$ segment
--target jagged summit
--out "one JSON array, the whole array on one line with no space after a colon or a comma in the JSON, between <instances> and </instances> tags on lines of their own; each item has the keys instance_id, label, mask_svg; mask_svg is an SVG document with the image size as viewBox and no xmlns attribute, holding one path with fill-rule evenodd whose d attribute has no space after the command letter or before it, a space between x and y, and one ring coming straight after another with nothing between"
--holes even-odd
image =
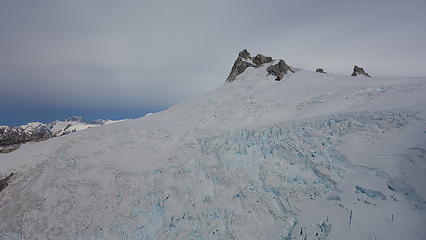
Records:
<instances>
[{"instance_id":1,"label":"jagged summit","mask_svg":"<svg viewBox=\"0 0 426 240\"><path fill-rule=\"evenodd\" d=\"M250 54L247 49L243 49L243 50L239 52L239 57L241 57L243 59L248 60L252 60L252 56L251 58Z\"/></svg>"},{"instance_id":2,"label":"jagged summit","mask_svg":"<svg viewBox=\"0 0 426 240\"><path fill-rule=\"evenodd\" d=\"M237 76L244 72L248 67L252 67L257 68L265 64L270 64L274 63L274 59L269 56L265 56L261 54L257 54L255 57L251 57L251 56L247 49L243 49L243 50L239 52L238 56L234 63L230 73L225 82L231 82L235 80ZM277 77L276 80L278 81L282 79L285 74L289 71L294 72L294 70L286 64L284 60L278 59L275 65L268 66L267 71L268 75L273 75Z\"/></svg>"},{"instance_id":3,"label":"jagged summit","mask_svg":"<svg viewBox=\"0 0 426 240\"><path fill-rule=\"evenodd\" d=\"M243 50L239 52L238 56L233 65L231 71L228 76L225 82L232 82L249 67L258 68L266 64L269 64L266 69L267 75L271 75L276 76L276 81L280 81L289 71L293 73L295 72L294 68L290 67L284 60L280 59L273 59L272 57L259 54L253 57L251 55L247 49L243 49ZM371 77L362 67L354 66L353 72L350 76L360 76ZM328 73L322 68L317 68L315 72L318 73Z\"/></svg>"},{"instance_id":4,"label":"jagged summit","mask_svg":"<svg viewBox=\"0 0 426 240\"><path fill-rule=\"evenodd\" d=\"M252 63L250 55L247 56L250 58L244 58L245 60L240 56L244 50L243 50L239 55L235 61L232 68L230 73L226 80L226 82L230 82L234 81L237 76L244 72L246 68L251 67L255 67L255 64ZM248 61L244 61L246 60L250 60L250 62Z\"/></svg>"},{"instance_id":5,"label":"jagged summit","mask_svg":"<svg viewBox=\"0 0 426 240\"><path fill-rule=\"evenodd\" d=\"M352 72L351 76L356 76L363 75L361 76L371 77L367 72L366 73L362 67L354 66L353 73Z\"/></svg>"}]
</instances>

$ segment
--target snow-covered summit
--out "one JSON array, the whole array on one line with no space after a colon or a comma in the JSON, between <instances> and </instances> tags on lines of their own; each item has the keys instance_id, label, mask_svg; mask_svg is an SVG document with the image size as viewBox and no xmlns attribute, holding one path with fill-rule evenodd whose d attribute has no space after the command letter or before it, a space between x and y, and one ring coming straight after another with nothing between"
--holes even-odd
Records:
<instances>
[{"instance_id":1,"label":"snow-covered summit","mask_svg":"<svg viewBox=\"0 0 426 240\"><path fill-rule=\"evenodd\" d=\"M64 121L56 121L49 123L50 128L52 132L55 136L60 136L73 132L84 130L90 128L99 126L103 125L107 125L113 123L129 120L130 119L114 120L105 120L101 119L95 120L86 120L81 117L74 117L76 116L68 118Z\"/></svg>"},{"instance_id":2,"label":"snow-covered summit","mask_svg":"<svg viewBox=\"0 0 426 240\"><path fill-rule=\"evenodd\" d=\"M25 145L12 153L0 155L0 175L6 177L12 172L8 185L0 193L0 237L8 239L353 239L423 239L426 235L426 192L424 185L426 178L426 78L358 78L300 70L286 73L280 81L268 74L268 67L277 64L277 60L254 67L249 67L219 88L197 98L180 103L164 111L138 119L99 127L38 143Z\"/></svg>"}]
</instances>

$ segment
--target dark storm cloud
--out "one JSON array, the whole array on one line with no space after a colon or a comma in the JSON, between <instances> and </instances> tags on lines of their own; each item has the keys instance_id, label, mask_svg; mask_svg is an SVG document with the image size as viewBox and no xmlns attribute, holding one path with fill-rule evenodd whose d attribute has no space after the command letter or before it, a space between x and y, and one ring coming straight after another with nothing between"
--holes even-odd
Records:
<instances>
[{"instance_id":1,"label":"dark storm cloud","mask_svg":"<svg viewBox=\"0 0 426 240\"><path fill-rule=\"evenodd\" d=\"M363 65L369 73L378 76L411 76L426 75L426 43L426 18L424 13L426 6L424 1L244 1L221 0L217 1L184 0L180 1L92 0L35 0L31 1L1 1L0 9L0 101L30 106L34 105L72 108L110 106L115 108L166 105L205 92L222 84L239 50L245 48L254 53L260 52L278 58L284 58L291 65L311 70L317 67L323 67L329 72L349 74L355 64Z\"/></svg>"}]
</instances>

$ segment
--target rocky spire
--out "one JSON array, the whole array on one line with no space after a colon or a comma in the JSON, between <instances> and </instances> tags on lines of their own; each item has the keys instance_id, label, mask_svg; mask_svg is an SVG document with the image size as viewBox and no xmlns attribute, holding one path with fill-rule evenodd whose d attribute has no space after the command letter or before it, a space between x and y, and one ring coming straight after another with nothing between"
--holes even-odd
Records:
<instances>
[{"instance_id":1,"label":"rocky spire","mask_svg":"<svg viewBox=\"0 0 426 240\"><path fill-rule=\"evenodd\" d=\"M287 74L288 71L290 71L294 74L294 70L289 66L288 66L284 60L280 60L277 64L269 66L266 70L267 71L269 75L273 75L276 76L276 79L274 80L278 81L282 80L285 74Z\"/></svg>"},{"instance_id":2,"label":"rocky spire","mask_svg":"<svg viewBox=\"0 0 426 240\"><path fill-rule=\"evenodd\" d=\"M237 76L244 72L246 68L251 67L255 67L255 63L254 65L251 61L252 57L251 57L249 52L245 49L241 51L240 51L238 56L234 63L230 73L226 80L226 82L231 82L235 80L236 76Z\"/></svg>"},{"instance_id":3,"label":"rocky spire","mask_svg":"<svg viewBox=\"0 0 426 240\"><path fill-rule=\"evenodd\" d=\"M240 57L245 60L252 60L252 56L251 58L250 54L247 49L243 49L243 50L239 52L239 57Z\"/></svg>"},{"instance_id":4,"label":"rocky spire","mask_svg":"<svg viewBox=\"0 0 426 240\"><path fill-rule=\"evenodd\" d=\"M362 75L368 77L372 77L367 73L366 73L362 67L354 66L353 73L352 72L351 76L355 76Z\"/></svg>"}]
</instances>

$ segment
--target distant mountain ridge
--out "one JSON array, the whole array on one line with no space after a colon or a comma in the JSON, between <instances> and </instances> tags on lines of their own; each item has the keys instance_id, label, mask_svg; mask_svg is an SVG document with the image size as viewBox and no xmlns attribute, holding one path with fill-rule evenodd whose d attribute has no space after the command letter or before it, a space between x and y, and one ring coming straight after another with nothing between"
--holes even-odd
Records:
<instances>
[{"instance_id":1,"label":"distant mountain ridge","mask_svg":"<svg viewBox=\"0 0 426 240\"><path fill-rule=\"evenodd\" d=\"M122 121L128 120L129 119L117 120L105 120L101 119L95 120L86 120L80 116L73 116L62 121L58 120L49 123L33 122L27 123L27 124L15 127L7 126L0 126L0 147L10 146L27 142L32 141L38 141L47 139L53 137L61 136L67 134L83 130L90 128Z\"/></svg>"}]
</instances>

